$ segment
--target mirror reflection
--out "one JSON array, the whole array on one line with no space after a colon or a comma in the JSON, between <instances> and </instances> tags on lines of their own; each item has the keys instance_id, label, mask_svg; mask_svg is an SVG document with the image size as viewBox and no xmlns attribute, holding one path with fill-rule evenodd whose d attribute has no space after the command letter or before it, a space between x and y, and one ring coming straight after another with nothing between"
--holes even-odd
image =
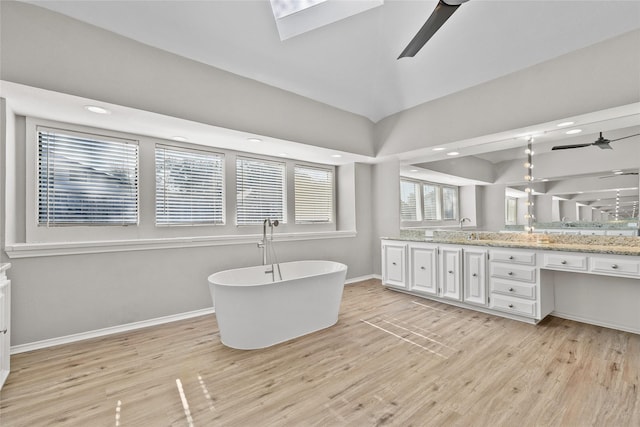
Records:
<instances>
[{"instance_id":1,"label":"mirror reflection","mask_svg":"<svg viewBox=\"0 0 640 427\"><path fill-rule=\"evenodd\" d=\"M509 138L468 143L449 144L436 154L404 161L401 166L401 181L413 180L423 186L432 183L444 186L456 186L459 190L459 207L457 217L448 221L402 221L401 228L419 227L423 228L456 227L463 216L471 219L465 227L489 231L523 231L527 224L528 192L532 192L533 224L536 232L578 234L638 235L639 226L640 104L634 104L611 111L594 113L570 120L564 119L548 123ZM526 145L529 137L533 138L532 172L529 179Z\"/></svg>"}]
</instances>

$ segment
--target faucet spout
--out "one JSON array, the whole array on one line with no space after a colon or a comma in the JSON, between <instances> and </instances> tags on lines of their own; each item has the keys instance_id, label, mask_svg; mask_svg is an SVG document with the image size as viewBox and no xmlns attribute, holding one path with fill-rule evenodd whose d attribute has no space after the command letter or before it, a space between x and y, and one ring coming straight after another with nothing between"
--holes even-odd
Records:
<instances>
[{"instance_id":1,"label":"faucet spout","mask_svg":"<svg viewBox=\"0 0 640 427\"><path fill-rule=\"evenodd\" d=\"M471 222L471 219L466 217L462 218L461 218L459 222L460 226L460 230L464 229L463 228L463 223L466 222Z\"/></svg>"}]
</instances>

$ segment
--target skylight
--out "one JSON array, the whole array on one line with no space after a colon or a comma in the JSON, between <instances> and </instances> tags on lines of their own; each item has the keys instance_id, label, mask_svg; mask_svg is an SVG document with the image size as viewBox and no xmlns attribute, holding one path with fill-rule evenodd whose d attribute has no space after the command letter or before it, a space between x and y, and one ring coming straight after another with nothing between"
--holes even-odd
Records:
<instances>
[{"instance_id":1,"label":"skylight","mask_svg":"<svg viewBox=\"0 0 640 427\"><path fill-rule=\"evenodd\" d=\"M280 38L283 41L287 39L318 28L341 20L368 10L383 4L385 0L360 0L356 1L320 0L271 0L271 4Z\"/></svg>"},{"instance_id":2,"label":"skylight","mask_svg":"<svg viewBox=\"0 0 640 427\"><path fill-rule=\"evenodd\" d=\"M327 0L271 0L271 5L274 15L276 19L281 19L287 16L291 15L295 13L309 8L317 4L325 2Z\"/></svg>"}]
</instances>

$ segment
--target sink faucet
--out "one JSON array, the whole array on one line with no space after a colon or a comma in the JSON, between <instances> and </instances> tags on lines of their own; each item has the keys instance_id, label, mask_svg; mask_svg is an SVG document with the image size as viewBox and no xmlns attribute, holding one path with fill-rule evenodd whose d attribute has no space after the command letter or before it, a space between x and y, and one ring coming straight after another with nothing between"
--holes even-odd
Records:
<instances>
[{"instance_id":1,"label":"sink faucet","mask_svg":"<svg viewBox=\"0 0 640 427\"><path fill-rule=\"evenodd\" d=\"M258 244L258 248L262 248L263 252L263 265L267 265L268 242L267 233L267 224L270 229L270 240L273 241L273 227L277 227L279 224L278 220L272 220L268 218L263 221L263 233L262 240Z\"/></svg>"},{"instance_id":2,"label":"sink faucet","mask_svg":"<svg viewBox=\"0 0 640 427\"><path fill-rule=\"evenodd\" d=\"M462 218L461 218L459 222L460 224L460 230L464 229L463 228L463 223L466 222L471 222L471 219L466 217Z\"/></svg>"}]
</instances>

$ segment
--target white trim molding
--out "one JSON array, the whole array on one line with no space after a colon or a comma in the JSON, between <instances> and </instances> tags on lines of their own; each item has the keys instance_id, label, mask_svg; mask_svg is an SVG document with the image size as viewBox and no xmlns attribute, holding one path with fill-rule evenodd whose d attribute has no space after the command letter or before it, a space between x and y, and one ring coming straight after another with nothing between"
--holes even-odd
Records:
<instances>
[{"instance_id":1,"label":"white trim molding","mask_svg":"<svg viewBox=\"0 0 640 427\"><path fill-rule=\"evenodd\" d=\"M193 311L151 319L120 325L54 338L24 344L16 345L11 347L11 354L16 354L74 342L101 337L113 334L149 327L186 319L212 314L215 312L213 307Z\"/></svg>"},{"instance_id":2,"label":"white trim molding","mask_svg":"<svg viewBox=\"0 0 640 427\"><path fill-rule=\"evenodd\" d=\"M219 236L187 237L125 240L74 242L34 243L21 243L7 244L4 250L10 258L26 258L63 255L89 254L115 252L195 247L254 244L261 239L262 235L223 235ZM356 237L357 233L354 229L344 231L309 232L295 233L284 233L273 236L275 242L315 240L319 239L348 238Z\"/></svg>"}]
</instances>

